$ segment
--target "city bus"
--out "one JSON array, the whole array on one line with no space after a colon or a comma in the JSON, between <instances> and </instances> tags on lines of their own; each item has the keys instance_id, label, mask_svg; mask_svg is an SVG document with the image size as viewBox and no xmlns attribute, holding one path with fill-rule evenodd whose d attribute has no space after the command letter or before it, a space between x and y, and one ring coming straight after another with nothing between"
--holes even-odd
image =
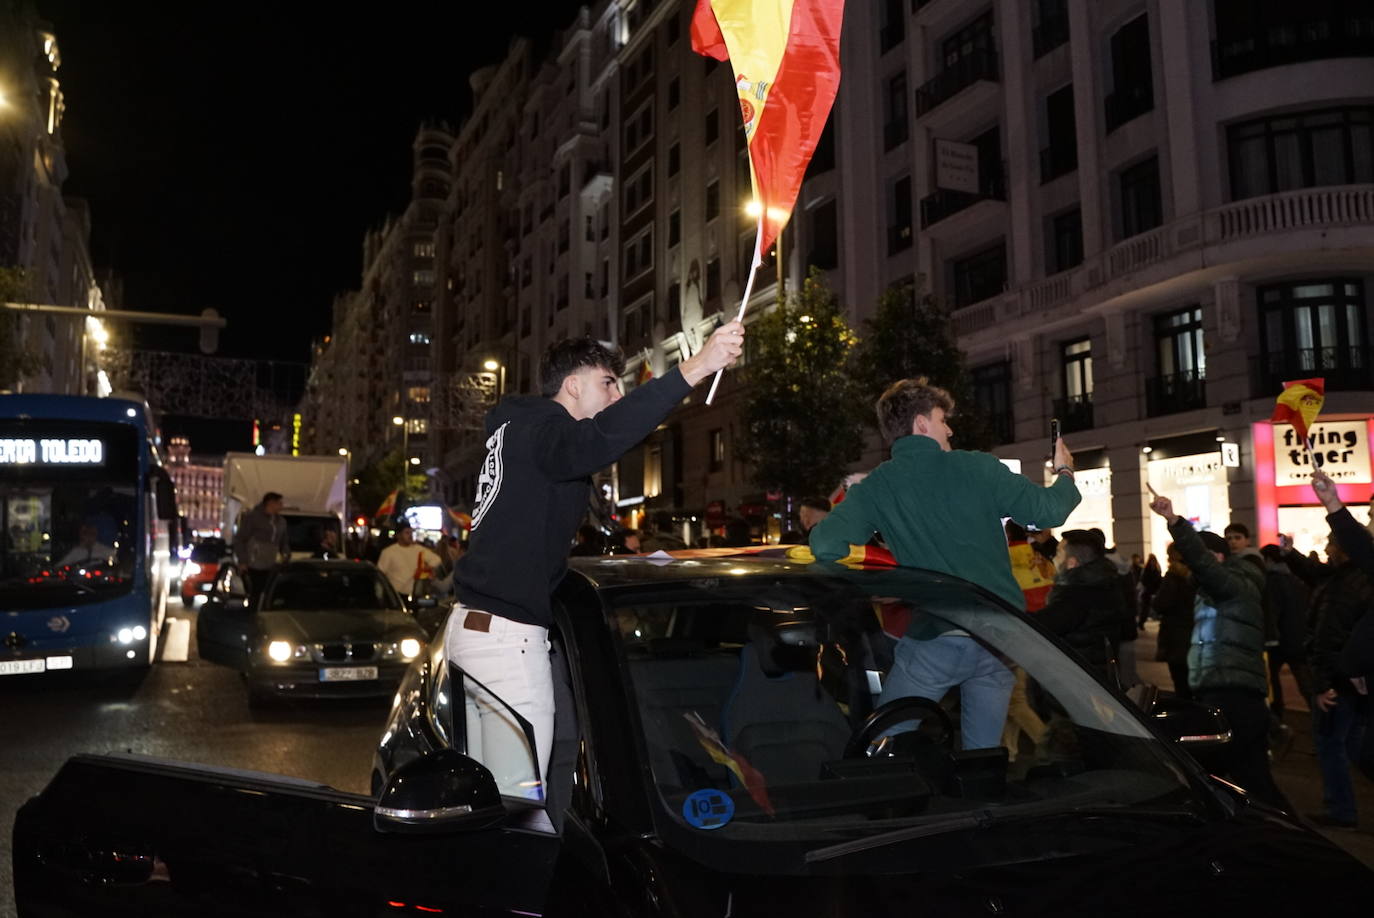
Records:
<instances>
[{"instance_id":1,"label":"city bus","mask_svg":"<svg viewBox=\"0 0 1374 918\"><path fill-rule=\"evenodd\" d=\"M94 669L145 669L152 664L165 615L177 515L174 486L161 461L152 415L145 402L119 398L17 394L0 396L0 676Z\"/></svg>"}]
</instances>

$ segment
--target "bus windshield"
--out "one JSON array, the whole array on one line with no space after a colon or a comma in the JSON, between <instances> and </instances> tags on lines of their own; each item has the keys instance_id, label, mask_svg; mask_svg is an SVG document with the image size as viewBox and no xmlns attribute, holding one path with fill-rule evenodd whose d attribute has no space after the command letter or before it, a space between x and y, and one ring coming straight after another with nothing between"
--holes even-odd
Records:
<instances>
[{"instance_id":1,"label":"bus windshield","mask_svg":"<svg viewBox=\"0 0 1374 918\"><path fill-rule=\"evenodd\" d=\"M0 609L36 609L96 603L131 591L134 584L138 513L138 442L133 428L118 424L63 423L60 430L51 422L8 422L0 432Z\"/></svg>"}]
</instances>

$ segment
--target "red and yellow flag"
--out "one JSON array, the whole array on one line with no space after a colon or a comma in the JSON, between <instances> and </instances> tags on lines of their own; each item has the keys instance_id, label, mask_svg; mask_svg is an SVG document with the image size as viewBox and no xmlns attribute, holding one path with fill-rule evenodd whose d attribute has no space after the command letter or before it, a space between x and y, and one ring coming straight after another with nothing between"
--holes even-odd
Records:
<instances>
[{"instance_id":1,"label":"red and yellow flag","mask_svg":"<svg viewBox=\"0 0 1374 918\"><path fill-rule=\"evenodd\" d=\"M1284 382L1284 391L1278 396L1275 410L1271 418L1271 422L1285 422L1293 425L1301 441L1307 442L1309 428L1315 421L1324 403L1324 378L1313 378Z\"/></svg>"},{"instance_id":2,"label":"red and yellow flag","mask_svg":"<svg viewBox=\"0 0 1374 918\"><path fill-rule=\"evenodd\" d=\"M389 493L375 515L379 517L395 513L397 499L399 494L399 488Z\"/></svg>"},{"instance_id":3,"label":"red and yellow flag","mask_svg":"<svg viewBox=\"0 0 1374 918\"><path fill-rule=\"evenodd\" d=\"M693 47L698 53L731 62L739 95L761 228L757 251L765 254L791 215L806 168L816 147L834 101L840 77L839 43L845 0L698 0L691 29Z\"/></svg>"}]
</instances>

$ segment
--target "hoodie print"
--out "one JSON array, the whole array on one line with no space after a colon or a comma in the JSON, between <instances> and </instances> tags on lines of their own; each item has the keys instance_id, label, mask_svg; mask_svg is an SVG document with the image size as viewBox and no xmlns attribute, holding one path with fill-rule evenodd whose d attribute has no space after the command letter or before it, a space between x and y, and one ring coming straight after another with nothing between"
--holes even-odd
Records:
<instances>
[{"instance_id":1,"label":"hoodie print","mask_svg":"<svg viewBox=\"0 0 1374 918\"><path fill-rule=\"evenodd\" d=\"M503 478L503 448L505 431L510 422L507 421L500 426L487 441L487 454L478 477L471 528L475 530L479 526L487 511L494 502L499 492Z\"/></svg>"}]
</instances>

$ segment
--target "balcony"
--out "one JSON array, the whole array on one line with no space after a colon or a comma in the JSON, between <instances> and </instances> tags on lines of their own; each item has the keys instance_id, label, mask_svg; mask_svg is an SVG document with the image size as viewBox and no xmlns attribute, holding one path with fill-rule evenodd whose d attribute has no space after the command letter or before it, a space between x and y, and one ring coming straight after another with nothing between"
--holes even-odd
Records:
<instances>
[{"instance_id":1,"label":"balcony","mask_svg":"<svg viewBox=\"0 0 1374 918\"><path fill-rule=\"evenodd\" d=\"M1040 150L1040 168L1041 184L1047 183L1058 177L1076 170L1078 165L1076 146L1072 146L1060 148L1051 146Z\"/></svg>"},{"instance_id":2,"label":"balcony","mask_svg":"<svg viewBox=\"0 0 1374 918\"><path fill-rule=\"evenodd\" d=\"M884 146L884 151L888 152L909 139L909 125L907 119L904 117L899 119L895 119L886 123L883 128Z\"/></svg>"},{"instance_id":3,"label":"balcony","mask_svg":"<svg viewBox=\"0 0 1374 918\"><path fill-rule=\"evenodd\" d=\"M1106 131L1110 133L1129 121L1152 110L1154 105L1152 84L1146 82L1124 88L1108 95L1105 100Z\"/></svg>"},{"instance_id":4,"label":"balcony","mask_svg":"<svg viewBox=\"0 0 1374 918\"><path fill-rule=\"evenodd\" d=\"M917 118L923 116L964 89L981 80L999 82L997 53L990 50L974 51L918 88L915 95Z\"/></svg>"},{"instance_id":5,"label":"balcony","mask_svg":"<svg viewBox=\"0 0 1374 918\"><path fill-rule=\"evenodd\" d=\"M1256 398L1277 395L1282 389L1284 381L1312 377L1324 378L1326 391L1363 391L1374 390L1373 349L1359 344L1345 347L1334 347L1291 349L1263 354L1251 360L1253 372L1254 394Z\"/></svg>"},{"instance_id":6,"label":"balcony","mask_svg":"<svg viewBox=\"0 0 1374 918\"><path fill-rule=\"evenodd\" d=\"M995 171L980 180L981 188L980 193L974 193L945 189L938 189L920 200L921 225L924 229L982 201L1006 201L1004 172L999 166Z\"/></svg>"},{"instance_id":7,"label":"balcony","mask_svg":"<svg viewBox=\"0 0 1374 918\"><path fill-rule=\"evenodd\" d=\"M1157 417L1206 407L1205 378L1194 369L1179 373L1154 377L1146 379L1146 412L1148 417Z\"/></svg>"},{"instance_id":8,"label":"balcony","mask_svg":"<svg viewBox=\"0 0 1374 918\"><path fill-rule=\"evenodd\" d=\"M1227 38L1211 42L1213 79L1218 81L1249 72L1278 66L1324 59L1374 56L1374 31L1369 17L1336 18L1309 20L1296 13L1290 22L1278 24L1243 23L1238 29L1227 29Z\"/></svg>"},{"instance_id":9,"label":"balcony","mask_svg":"<svg viewBox=\"0 0 1374 918\"><path fill-rule=\"evenodd\" d=\"M1033 57L1038 59L1057 47L1068 42L1069 38L1069 20L1065 17L1046 18L1032 30L1033 48Z\"/></svg>"},{"instance_id":10,"label":"balcony","mask_svg":"<svg viewBox=\"0 0 1374 918\"><path fill-rule=\"evenodd\" d=\"M1053 413L1060 421L1062 433L1070 433L1092 429L1094 424L1092 397L1090 393L1082 395L1055 399L1053 403Z\"/></svg>"}]
</instances>

